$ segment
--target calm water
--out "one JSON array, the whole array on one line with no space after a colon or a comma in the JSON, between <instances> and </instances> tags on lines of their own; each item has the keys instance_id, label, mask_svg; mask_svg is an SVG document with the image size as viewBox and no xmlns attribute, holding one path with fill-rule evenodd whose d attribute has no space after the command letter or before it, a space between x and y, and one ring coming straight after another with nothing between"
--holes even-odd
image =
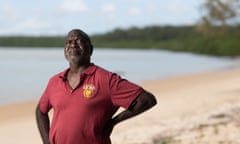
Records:
<instances>
[{"instance_id":1,"label":"calm water","mask_svg":"<svg viewBox=\"0 0 240 144\"><path fill-rule=\"evenodd\" d=\"M107 69L118 73L122 76L134 82L139 82L141 81L167 77L184 74L224 68L229 66L235 63L231 60L226 58L221 58L201 56L183 53L177 53L153 50L136 50L104 49L96 49L93 55L92 62ZM0 104L10 103L35 99L40 96L48 81L49 77L68 67L68 65L64 58L63 51L62 49L52 49L42 48L34 49L25 48L17 49L13 48L9 49L0 46L0 79L1 77L0 86Z\"/></svg>"}]
</instances>

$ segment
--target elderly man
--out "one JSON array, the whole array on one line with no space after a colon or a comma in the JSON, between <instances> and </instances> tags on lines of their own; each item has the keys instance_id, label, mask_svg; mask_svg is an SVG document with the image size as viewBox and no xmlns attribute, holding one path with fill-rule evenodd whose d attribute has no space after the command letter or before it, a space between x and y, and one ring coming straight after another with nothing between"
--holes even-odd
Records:
<instances>
[{"instance_id":1,"label":"elderly man","mask_svg":"<svg viewBox=\"0 0 240 144\"><path fill-rule=\"evenodd\" d=\"M65 45L64 51L65 57L69 64L69 68L55 75L50 79L46 88L40 99L36 109L36 114L37 124L44 144L111 144L110 136L115 125L124 120L128 119L149 109L156 104L156 100L154 96L139 86L125 79L114 73L108 71L92 63L91 62L91 56L93 51L93 47L89 36L81 30L77 29L73 29L68 34ZM53 117L51 127L48 112L53 108ZM120 106L126 109L114 117L113 116Z\"/></svg>"}]
</instances>

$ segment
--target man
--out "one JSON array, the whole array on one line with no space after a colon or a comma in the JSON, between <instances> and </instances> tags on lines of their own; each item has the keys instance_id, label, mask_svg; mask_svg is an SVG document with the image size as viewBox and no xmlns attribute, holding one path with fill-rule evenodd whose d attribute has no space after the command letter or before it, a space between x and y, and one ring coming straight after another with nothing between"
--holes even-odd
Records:
<instances>
[{"instance_id":1,"label":"man","mask_svg":"<svg viewBox=\"0 0 240 144\"><path fill-rule=\"evenodd\" d=\"M122 78L116 74L108 71L90 62L93 49L90 39L86 33L78 29L73 29L68 34L64 50L65 57L69 64L69 68L62 72L54 76L50 79L46 88L40 99L36 109L36 114L37 124L44 144L111 144L110 136L115 125L122 121L132 117L149 109L156 104L156 100L154 96L139 86L128 81ZM53 108L53 117L50 129L50 122L48 112ZM114 117L113 116L120 106L126 109Z\"/></svg>"}]
</instances>

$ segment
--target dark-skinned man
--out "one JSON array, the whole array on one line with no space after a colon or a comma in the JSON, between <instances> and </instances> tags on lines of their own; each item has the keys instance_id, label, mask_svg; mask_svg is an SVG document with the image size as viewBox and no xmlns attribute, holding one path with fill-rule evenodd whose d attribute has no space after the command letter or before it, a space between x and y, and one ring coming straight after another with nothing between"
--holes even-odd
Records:
<instances>
[{"instance_id":1,"label":"dark-skinned man","mask_svg":"<svg viewBox=\"0 0 240 144\"><path fill-rule=\"evenodd\" d=\"M111 144L110 136L115 125L125 120L144 112L152 107L156 104L156 99L152 94L136 84L122 78L117 74L104 69L91 62L91 56L93 52L93 46L89 37L86 33L79 29L73 29L68 33L64 49L65 57L69 64L69 68L51 77L40 99L36 109L36 114L37 124L42 140L44 144ZM53 118L51 124L48 113L53 108ZM126 108L120 113L113 117L113 116L120 107Z\"/></svg>"}]
</instances>

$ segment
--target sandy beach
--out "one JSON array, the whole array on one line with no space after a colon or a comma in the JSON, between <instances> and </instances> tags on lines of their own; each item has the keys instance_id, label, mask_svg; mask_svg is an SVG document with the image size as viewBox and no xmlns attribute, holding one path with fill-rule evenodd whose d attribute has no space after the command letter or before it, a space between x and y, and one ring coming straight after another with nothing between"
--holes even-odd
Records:
<instances>
[{"instance_id":1,"label":"sandy beach","mask_svg":"<svg viewBox=\"0 0 240 144\"><path fill-rule=\"evenodd\" d=\"M169 143L180 144L214 144L218 143L225 144L236 144L240 143L240 73L240 69L236 68L230 68L214 71L180 76L157 80L150 81L139 83L143 87L157 96L158 104L152 109L141 116L137 116L116 126L111 137L113 144L154 144ZM35 108L37 101L32 101L15 104L0 106L0 137L1 143L8 144L41 144L40 137L36 126L35 117Z\"/></svg>"}]
</instances>

